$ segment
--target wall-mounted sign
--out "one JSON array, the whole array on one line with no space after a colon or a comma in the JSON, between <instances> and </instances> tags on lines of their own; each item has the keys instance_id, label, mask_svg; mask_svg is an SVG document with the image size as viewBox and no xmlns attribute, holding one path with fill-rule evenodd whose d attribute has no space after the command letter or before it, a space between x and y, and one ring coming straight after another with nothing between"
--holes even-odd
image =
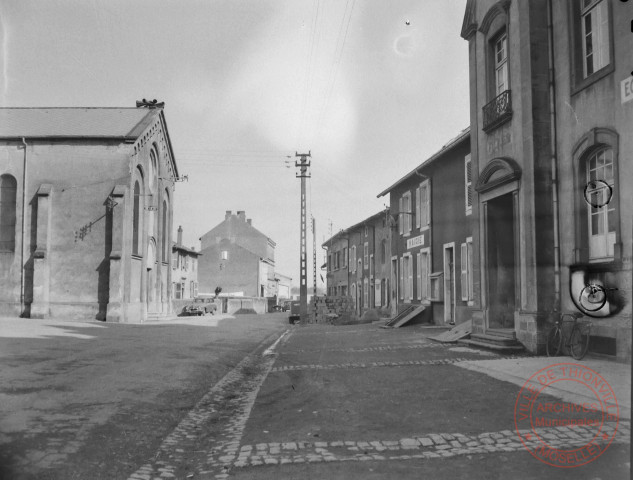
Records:
<instances>
[{"instance_id":1,"label":"wall-mounted sign","mask_svg":"<svg viewBox=\"0 0 633 480\"><path fill-rule=\"evenodd\" d=\"M407 240L407 249L410 249L414 247L421 246L424 244L424 234L411 238Z\"/></svg>"},{"instance_id":2,"label":"wall-mounted sign","mask_svg":"<svg viewBox=\"0 0 633 480\"><path fill-rule=\"evenodd\" d=\"M623 104L629 101L633 100L633 76L631 76L621 81L621 103Z\"/></svg>"}]
</instances>

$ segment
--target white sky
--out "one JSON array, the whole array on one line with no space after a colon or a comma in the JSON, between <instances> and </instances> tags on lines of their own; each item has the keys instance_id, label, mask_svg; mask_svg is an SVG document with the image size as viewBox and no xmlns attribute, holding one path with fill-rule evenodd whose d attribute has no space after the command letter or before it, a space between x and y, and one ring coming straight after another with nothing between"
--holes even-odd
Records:
<instances>
[{"instance_id":1,"label":"white sky","mask_svg":"<svg viewBox=\"0 0 633 480\"><path fill-rule=\"evenodd\" d=\"M198 238L223 220L225 210L245 210L255 227L277 242L276 269L299 282L299 181L284 161L294 162L294 152L312 150L312 178L308 186L309 208L317 223L317 264L323 264L322 242L332 233L358 222L382 209L388 199L375 196L441 147L469 124L468 45L459 35L467 0L5 0L0 3L0 38L3 46L0 106L28 107L79 106L133 107L142 97L166 102L165 112L178 167L190 180L176 185L174 229L182 224L185 244L199 248ZM312 239L309 235L308 256L312 258Z\"/></svg>"}]
</instances>

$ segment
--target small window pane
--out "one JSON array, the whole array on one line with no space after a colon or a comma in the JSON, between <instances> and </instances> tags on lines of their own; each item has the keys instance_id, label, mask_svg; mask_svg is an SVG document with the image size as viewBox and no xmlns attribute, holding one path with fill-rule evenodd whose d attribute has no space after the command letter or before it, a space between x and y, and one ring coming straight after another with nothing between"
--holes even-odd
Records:
<instances>
[{"instance_id":1,"label":"small window pane","mask_svg":"<svg viewBox=\"0 0 633 480\"><path fill-rule=\"evenodd\" d=\"M608 210L608 231L611 232L615 232L616 230L616 226L617 220L615 212L615 209L612 209Z\"/></svg>"}]
</instances>

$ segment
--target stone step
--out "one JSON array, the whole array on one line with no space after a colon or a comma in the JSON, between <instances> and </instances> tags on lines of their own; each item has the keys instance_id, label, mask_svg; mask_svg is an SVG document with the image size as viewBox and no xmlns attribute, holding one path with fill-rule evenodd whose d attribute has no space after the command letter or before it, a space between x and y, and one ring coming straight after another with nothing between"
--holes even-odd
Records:
<instances>
[{"instance_id":1,"label":"stone step","mask_svg":"<svg viewBox=\"0 0 633 480\"><path fill-rule=\"evenodd\" d=\"M519 344L515 338L514 338L486 333L472 333L470 337L473 340L490 343L497 345L506 346L511 346Z\"/></svg>"},{"instance_id":2,"label":"stone step","mask_svg":"<svg viewBox=\"0 0 633 480\"><path fill-rule=\"evenodd\" d=\"M508 345L493 343L491 342L473 339L461 339L456 342L460 344L477 347L502 352L520 352L524 350L524 348L521 344L517 342L513 345Z\"/></svg>"}]
</instances>

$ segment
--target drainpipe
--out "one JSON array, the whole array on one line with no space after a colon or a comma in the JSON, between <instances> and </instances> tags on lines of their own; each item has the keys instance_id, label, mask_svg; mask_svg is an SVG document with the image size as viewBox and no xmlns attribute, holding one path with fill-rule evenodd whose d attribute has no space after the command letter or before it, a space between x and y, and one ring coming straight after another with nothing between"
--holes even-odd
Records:
<instances>
[{"instance_id":1,"label":"drainpipe","mask_svg":"<svg viewBox=\"0 0 633 480\"><path fill-rule=\"evenodd\" d=\"M552 158L551 165L552 189L553 215L554 239L554 311L560 311L561 305L561 288L560 255L559 220L558 179L557 144L556 113L555 88L555 71L554 52L553 21L552 0L548 0L547 5L549 56L548 54L550 118L550 146Z\"/></svg>"},{"instance_id":2,"label":"drainpipe","mask_svg":"<svg viewBox=\"0 0 633 480\"><path fill-rule=\"evenodd\" d=\"M20 316L25 315L25 266L24 262L25 256L25 234L26 236L25 227L26 223L25 219L26 215L26 195L27 173L27 144L24 137L22 137L22 143L24 146L23 169L22 196L22 214L21 237L21 280L20 303Z\"/></svg>"}]
</instances>

